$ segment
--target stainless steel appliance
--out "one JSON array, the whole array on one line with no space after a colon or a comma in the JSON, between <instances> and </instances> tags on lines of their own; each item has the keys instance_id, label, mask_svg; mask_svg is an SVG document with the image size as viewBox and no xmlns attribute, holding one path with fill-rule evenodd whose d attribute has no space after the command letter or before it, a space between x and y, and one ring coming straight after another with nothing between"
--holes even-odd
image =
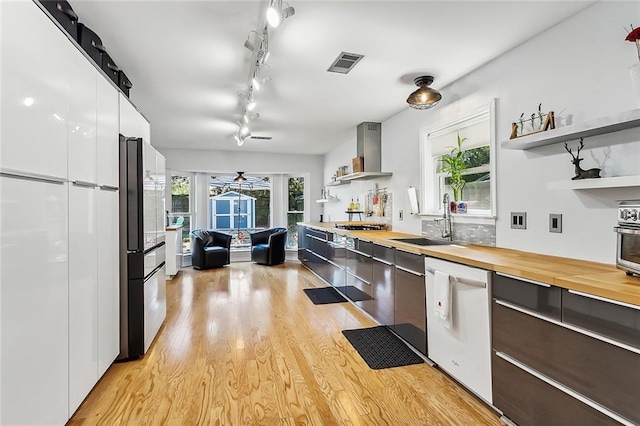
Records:
<instances>
[{"instance_id":1,"label":"stainless steel appliance","mask_svg":"<svg viewBox=\"0 0 640 426\"><path fill-rule=\"evenodd\" d=\"M618 211L618 226L613 229L617 232L617 245L616 266L625 271L627 275L640 274L640 200L630 200L628 201L623 201L619 204Z\"/></svg>"},{"instance_id":2,"label":"stainless steel appliance","mask_svg":"<svg viewBox=\"0 0 640 426\"><path fill-rule=\"evenodd\" d=\"M148 349L156 335L166 316L166 297L164 203L164 158L152 147L141 138L130 138L120 135L120 320L120 351L119 360L128 360L140 358Z\"/></svg>"}]
</instances>

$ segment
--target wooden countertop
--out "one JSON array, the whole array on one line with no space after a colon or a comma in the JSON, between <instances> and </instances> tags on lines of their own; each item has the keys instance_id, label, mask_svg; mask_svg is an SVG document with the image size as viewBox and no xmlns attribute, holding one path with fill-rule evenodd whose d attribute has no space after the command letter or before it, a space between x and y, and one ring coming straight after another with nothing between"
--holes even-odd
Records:
<instances>
[{"instance_id":1,"label":"wooden countertop","mask_svg":"<svg viewBox=\"0 0 640 426\"><path fill-rule=\"evenodd\" d=\"M535 253L511 249L469 244L460 244L425 246L414 245L393 240L395 238L422 237L419 235L402 233L391 231L353 231L337 229L334 222L306 222L301 225L355 237L360 239L438 258L536 281L582 292L601 297L640 306L640 277L629 277L614 265Z\"/></svg>"}]
</instances>

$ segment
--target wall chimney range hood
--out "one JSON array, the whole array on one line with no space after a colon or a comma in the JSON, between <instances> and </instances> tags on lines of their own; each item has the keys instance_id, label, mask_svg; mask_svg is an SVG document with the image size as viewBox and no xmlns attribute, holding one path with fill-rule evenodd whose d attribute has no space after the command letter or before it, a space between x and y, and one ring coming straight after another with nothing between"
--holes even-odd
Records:
<instances>
[{"instance_id":1,"label":"wall chimney range hood","mask_svg":"<svg viewBox=\"0 0 640 426\"><path fill-rule=\"evenodd\" d=\"M361 180L372 179L391 176L392 172L381 172L381 123L373 122L362 122L357 127L357 157L364 157L364 171L341 176L338 180L342 181Z\"/></svg>"}]
</instances>

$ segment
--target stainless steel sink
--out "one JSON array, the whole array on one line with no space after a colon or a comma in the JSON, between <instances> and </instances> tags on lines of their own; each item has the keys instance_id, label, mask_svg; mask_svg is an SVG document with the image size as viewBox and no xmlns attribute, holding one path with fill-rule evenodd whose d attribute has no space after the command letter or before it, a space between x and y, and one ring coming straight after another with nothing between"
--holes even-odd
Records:
<instances>
[{"instance_id":1,"label":"stainless steel sink","mask_svg":"<svg viewBox=\"0 0 640 426\"><path fill-rule=\"evenodd\" d=\"M430 239L423 237L413 237L411 238L391 238L391 240L412 244L423 246L438 245L447 245L454 244L454 241Z\"/></svg>"}]
</instances>

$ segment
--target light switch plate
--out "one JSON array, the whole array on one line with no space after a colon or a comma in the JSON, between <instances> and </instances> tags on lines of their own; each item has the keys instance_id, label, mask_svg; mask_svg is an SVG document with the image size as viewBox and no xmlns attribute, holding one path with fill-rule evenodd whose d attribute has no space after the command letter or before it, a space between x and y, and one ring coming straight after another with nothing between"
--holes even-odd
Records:
<instances>
[{"instance_id":1,"label":"light switch plate","mask_svg":"<svg viewBox=\"0 0 640 426\"><path fill-rule=\"evenodd\" d=\"M562 233L562 214L549 214L549 232L556 233Z\"/></svg>"},{"instance_id":2,"label":"light switch plate","mask_svg":"<svg viewBox=\"0 0 640 426\"><path fill-rule=\"evenodd\" d=\"M512 229L526 229L526 219L527 213L525 212L511 212L511 220L510 224Z\"/></svg>"}]
</instances>

